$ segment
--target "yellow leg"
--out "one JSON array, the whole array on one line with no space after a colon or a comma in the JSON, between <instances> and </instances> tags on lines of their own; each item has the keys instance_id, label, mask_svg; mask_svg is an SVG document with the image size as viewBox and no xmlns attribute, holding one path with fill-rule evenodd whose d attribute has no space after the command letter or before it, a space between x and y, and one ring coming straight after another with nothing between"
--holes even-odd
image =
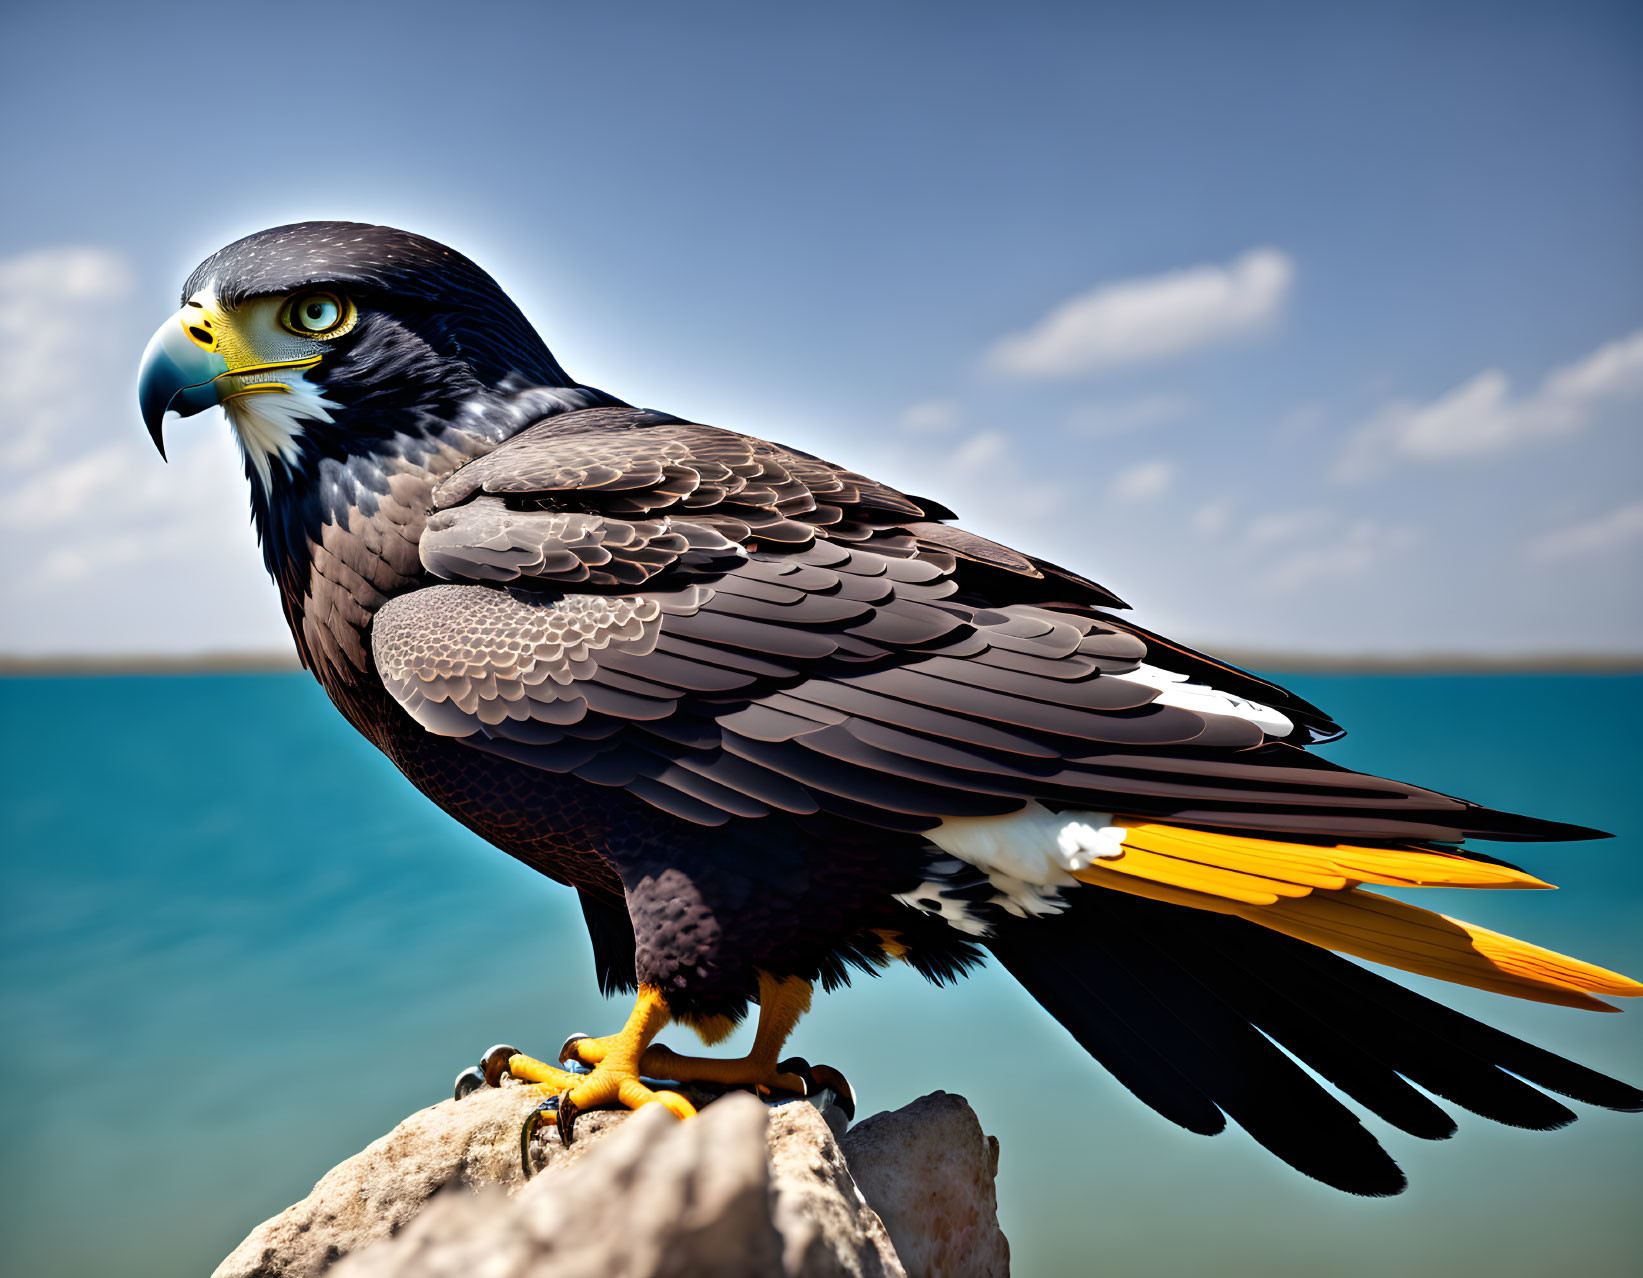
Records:
<instances>
[{"instance_id":1,"label":"yellow leg","mask_svg":"<svg viewBox=\"0 0 1643 1278\"><path fill-rule=\"evenodd\" d=\"M778 1072L777 1065L786 1041L800 1017L809 1010L812 994L811 982L796 977L778 978L765 971L758 972L760 1012L753 1046L745 1058L715 1059L680 1055L658 1044L645 1051L641 1059L642 1072L648 1076L683 1082L697 1081L804 1093L806 1085L796 1075ZM609 1060L621 1035L603 1039L583 1038L567 1044L567 1052L585 1064L598 1066Z\"/></svg>"}]
</instances>

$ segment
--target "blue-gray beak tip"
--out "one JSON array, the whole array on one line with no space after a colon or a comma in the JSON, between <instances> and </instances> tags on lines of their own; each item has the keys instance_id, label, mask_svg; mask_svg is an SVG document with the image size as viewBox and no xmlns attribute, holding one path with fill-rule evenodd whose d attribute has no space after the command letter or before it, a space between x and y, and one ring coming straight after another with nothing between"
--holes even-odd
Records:
<instances>
[{"instance_id":1,"label":"blue-gray beak tip","mask_svg":"<svg viewBox=\"0 0 1643 1278\"><path fill-rule=\"evenodd\" d=\"M220 354L203 350L189 339L176 316L164 323L151 339L144 353L138 379L138 399L145 426L163 460L166 456L163 434L164 417L169 410L187 416L219 403L220 399L215 379L227 371L227 363Z\"/></svg>"}]
</instances>

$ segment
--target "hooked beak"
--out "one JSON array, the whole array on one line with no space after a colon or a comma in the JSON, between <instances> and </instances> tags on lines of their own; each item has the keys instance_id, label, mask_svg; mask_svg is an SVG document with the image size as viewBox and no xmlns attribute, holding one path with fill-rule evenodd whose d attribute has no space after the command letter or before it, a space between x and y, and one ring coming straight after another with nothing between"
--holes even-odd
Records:
<instances>
[{"instance_id":1,"label":"hooked beak","mask_svg":"<svg viewBox=\"0 0 1643 1278\"><path fill-rule=\"evenodd\" d=\"M168 410L187 417L220 403L222 395L217 379L230 371L227 361L215 349L216 339L197 323L202 310L195 306L186 306L160 326L146 347L138 376L138 396L145 425L163 460L165 456L162 421ZM191 333L191 328L203 334L209 346Z\"/></svg>"}]
</instances>

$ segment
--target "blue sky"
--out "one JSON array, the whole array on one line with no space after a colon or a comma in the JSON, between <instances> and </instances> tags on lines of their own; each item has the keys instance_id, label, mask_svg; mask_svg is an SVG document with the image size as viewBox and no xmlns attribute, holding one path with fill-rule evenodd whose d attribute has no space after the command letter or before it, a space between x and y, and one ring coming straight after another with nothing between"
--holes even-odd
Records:
<instances>
[{"instance_id":1,"label":"blue sky","mask_svg":"<svg viewBox=\"0 0 1643 1278\"><path fill-rule=\"evenodd\" d=\"M1129 600L1143 621L1205 645L1343 652L1629 650L1643 648L1643 15L1622 5L1363 6L833 5L796 13L749 5L345 6L10 6L0 36L0 124L10 188L0 215L0 421L10 442L0 476L0 528L9 548L0 651L182 651L283 646L283 625L254 553L233 449L215 413L176 427L170 468L148 453L130 390L137 356L194 262L241 233L308 216L391 222L441 238L479 260L527 310L572 374L636 402L795 444L947 502L973 526L1091 573Z\"/></svg>"}]
</instances>

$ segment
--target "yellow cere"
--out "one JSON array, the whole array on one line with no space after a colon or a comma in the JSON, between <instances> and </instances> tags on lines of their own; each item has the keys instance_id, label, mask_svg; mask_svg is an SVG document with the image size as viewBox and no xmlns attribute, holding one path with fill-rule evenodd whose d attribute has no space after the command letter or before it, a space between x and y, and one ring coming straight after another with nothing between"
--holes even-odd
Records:
<instances>
[{"instance_id":1,"label":"yellow cere","mask_svg":"<svg viewBox=\"0 0 1643 1278\"><path fill-rule=\"evenodd\" d=\"M288 296L254 298L233 309L219 304L209 290L193 297L177 316L190 340L205 351L222 355L229 369L218 377L223 402L249 393L290 391L289 378L318 363L328 349L329 341L348 333L358 321L358 311L347 297L321 290L307 290Z\"/></svg>"}]
</instances>

